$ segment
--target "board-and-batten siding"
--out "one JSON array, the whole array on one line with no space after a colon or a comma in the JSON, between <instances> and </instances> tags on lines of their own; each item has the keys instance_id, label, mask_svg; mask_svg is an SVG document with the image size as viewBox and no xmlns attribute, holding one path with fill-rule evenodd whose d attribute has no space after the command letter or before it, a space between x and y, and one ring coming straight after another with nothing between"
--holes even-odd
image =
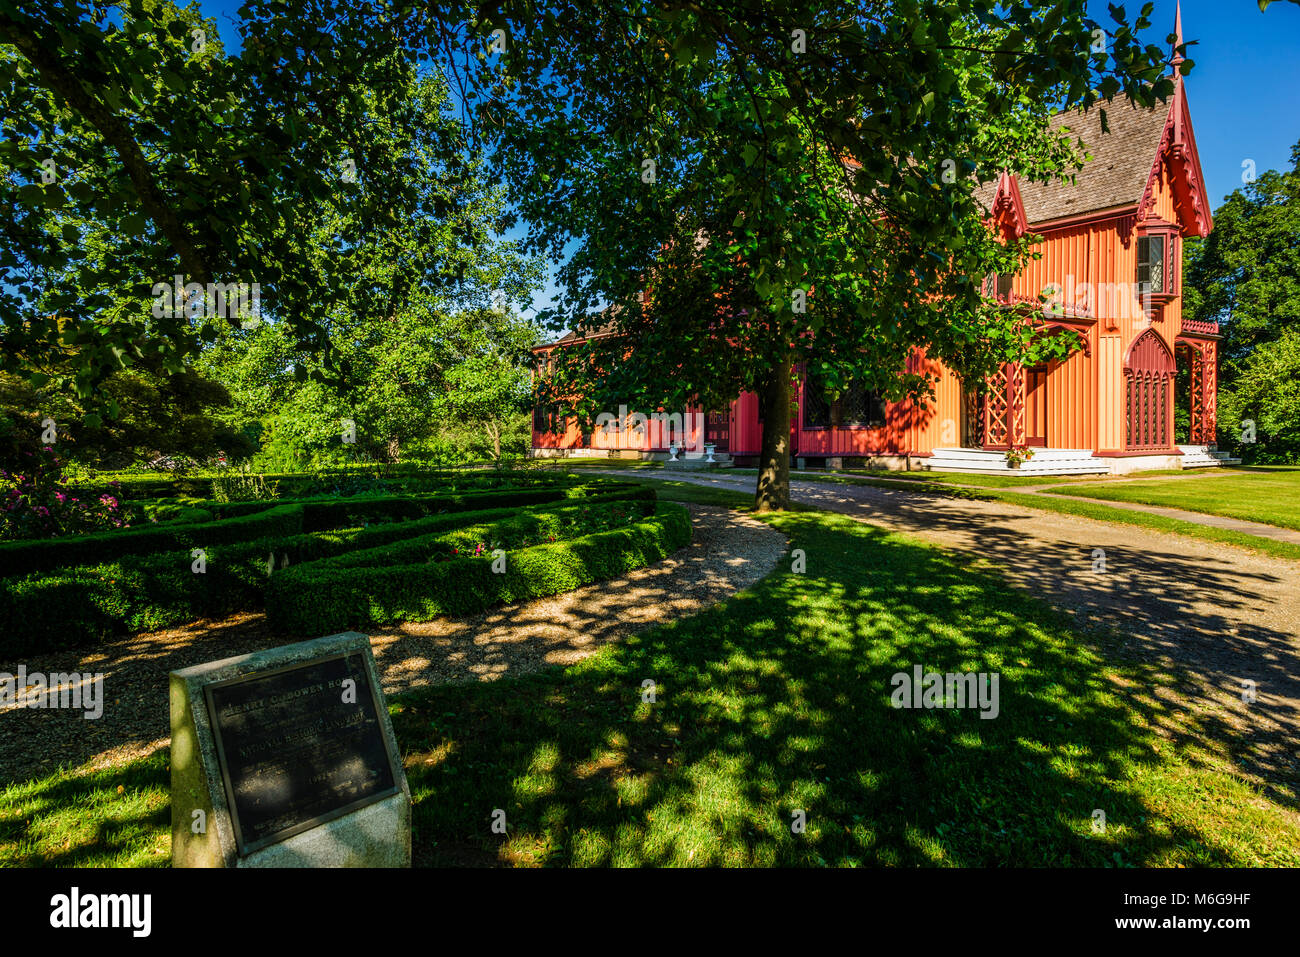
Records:
<instances>
[{"instance_id":1,"label":"board-and-batten siding","mask_svg":"<svg viewBox=\"0 0 1300 957\"><path fill-rule=\"evenodd\" d=\"M960 386L956 376L918 351L907 360L907 372L927 372L938 379L933 399L886 403L885 425L880 428L840 428L804 429L805 390L802 381L798 392L796 450L801 457L858 457L876 455L928 454L934 448L945 444L954 445L960 441Z\"/></svg>"}]
</instances>

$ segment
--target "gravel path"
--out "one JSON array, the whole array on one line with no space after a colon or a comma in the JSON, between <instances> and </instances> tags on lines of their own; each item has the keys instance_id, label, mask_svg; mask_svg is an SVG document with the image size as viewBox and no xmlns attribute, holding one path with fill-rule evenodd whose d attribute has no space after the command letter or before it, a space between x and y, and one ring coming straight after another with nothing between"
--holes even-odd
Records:
<instances>
[{"instance_id":1,"label":"gravel path","mask_svg":"<svg viewBox=\"0 0 1300 957\"><path fill-rule=\"evenodd\" d=\"M908 490L791 479L792 499L964 552L1012 582L1074 615L1082 627L1112 627L1128 637L1121 653L1182 667L1197 686L1190 696L1236 739L1243 770L1271 780L1300 781L1300 563L1214 542L988 501L978 501ZM753 492L755 477L682 472L664 478ZM1243 681L1255 681L1256 703L1242 703Z\"/></svg>"},{"instance_id":2,"label":"gravel path","mask_svg":"<svg viewBox=\"0 0 1300 957\"><path fill-rule=\"evenodd\" d=\"M764 523L722 508L692 504L693 542L658 564L556 597L497 608L473 617L410 624L371 635L385 693L391 694L435 684L492 680L575 662L645 627L698 612L767 576L785 551L788 539ZM99 720L85 720L79 712L11 707L0 709L0 785L44 775L61 765L98 769L157 752L169 742L168 672L184 667L276 646L286 640L268 631L263 614L245 614L138 635L92 649L43 655L20 661L0 661L0 671L15 675L20 663L31 673L104 673L105 709Z\"/></svg>"}]
</instances>

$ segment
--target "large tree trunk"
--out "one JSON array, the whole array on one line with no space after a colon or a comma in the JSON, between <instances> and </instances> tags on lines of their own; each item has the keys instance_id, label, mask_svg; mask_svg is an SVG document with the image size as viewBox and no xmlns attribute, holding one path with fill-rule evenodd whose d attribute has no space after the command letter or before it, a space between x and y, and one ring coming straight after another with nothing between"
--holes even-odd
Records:
<instances>
[{"instance_id":1,"label":"large tree trunk","mask_svg":"<svg viewBox=\"0 0 1300 957\"><path fill-rule=\"evenodd\" d=\"M790 438L790 393L791 361L787 358L776 363L771 370L771 377L760 396L763 412L763 428L761 453L756 491L755 508L760 512L786 509L789 505Z\"/></svg>"}]
</instances>

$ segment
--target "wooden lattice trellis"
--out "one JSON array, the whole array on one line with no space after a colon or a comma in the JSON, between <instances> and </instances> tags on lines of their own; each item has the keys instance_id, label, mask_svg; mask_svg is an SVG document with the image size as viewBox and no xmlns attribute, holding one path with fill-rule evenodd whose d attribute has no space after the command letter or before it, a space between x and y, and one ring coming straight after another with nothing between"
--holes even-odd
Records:
<instances>
[{"instance_id":1,"label":"wooden lattice trellis","mask_svg":"<svg viewBox=\"0 0 1300 957\"><path fill-rule=\"evenodd\" d=\"M1005 364L1001 371L987 379L988 388L984 405L984 448L998 450L1025 443L1024 370L1019 364Z\"/></svg>"},{"instance_id":2,"label":"wooden lattice trellis","mask_svg":"<svg viewBox=\"0 0 1300 957\"><path fill-rule=\"evenodd\" d=\"M1215 341L1184 340L1180 344L1186 347L1186 355L1189 360L1190 386L1190 407L1189 440L1192 444L1215 445L1217 434L1217 350Z\"/></svg>"}]
</instances>

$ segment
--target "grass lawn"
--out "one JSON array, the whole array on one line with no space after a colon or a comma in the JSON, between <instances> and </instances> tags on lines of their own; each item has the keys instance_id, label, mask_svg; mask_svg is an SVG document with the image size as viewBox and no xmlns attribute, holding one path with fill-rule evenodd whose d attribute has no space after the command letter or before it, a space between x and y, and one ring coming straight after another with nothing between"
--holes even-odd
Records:
<instances>
[{"instance_id":1,"label":"grass lawn","mask_svg":"<svg viewBox=\"0 0 1300 957\"><path fill-rule=\"evenodd\" d=\"M1247 468L1232 468L1225 474L1214 474L1190 480L1148 481L1111 485L1067 485L1052 490L1052 494L1062 494L1183 509L1300 530L1300 466L1258 466Z\"/></svg>"},{"instance_id":2,"label":"grass lawn","mask_svg":"<svg viewBox=\"0 0 1300 957\"><path fill-rule=\"evenodd\" d=\"M1107 635L1078 633L1064 617L955 555L832 514L805 510L766 518L806 552L806 573L792 573L787 562L761 583L716 608L609 648L570 669L470 686L449 686L392 699L391 708L415 801L416 864L609 865L1300 865L1300 820L1292 791L1244 782L1221 747L1201 738L1198 715L1172 709L1158 694L1177 694L1176 678L1146 665L1112 660ZM0 794L0 864L167 864L166 760L161 756L97 775L56 774ZM897 710L890 704L891 676L917 665L929 670L999 673L1000 715L985 721L974 710ZM749 495L692 487L681 496L700 501L744 503ZM506 812L507 835L490 830L496 808ZM1093 810L1106 813L1106 833L1092 833ZM642 701L645 680L655 681L655 703ZM806 814L806 831L791 833L796 811Z\"/></svg>"}]
</instances>

